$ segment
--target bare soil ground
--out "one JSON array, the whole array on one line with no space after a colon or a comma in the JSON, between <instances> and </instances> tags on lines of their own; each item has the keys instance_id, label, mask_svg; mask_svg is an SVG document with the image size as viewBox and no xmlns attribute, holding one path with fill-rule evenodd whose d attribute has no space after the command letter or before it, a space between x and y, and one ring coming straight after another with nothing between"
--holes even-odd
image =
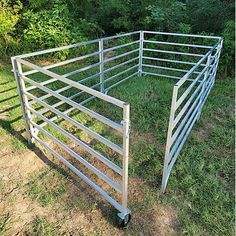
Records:
<instances>
[{"instance_id":1,"label":"bare soil ground","mask_svg":"<svg viewBox=\"0 0 236 236\"><path fill-rule=\"evenodd\" d=\"M5 220L2 235L35 235L175 235L175 231L178 226L177 216L175 210L169 207L165 207L156 205L147 211L139 212L134 212L132 216L132 221L130 225L127 229L119 229L116 224L115 219L116 217L113 208L106 203L88 186L64 167L47 152L43 153L37 147L32 150L25 151L19 155L16 155L7 148L1 151L0 166L1 191L0 200L0 217ZM64 182L66 191L55 201L47 205L43 205L31 196L27 194L28 185L32 182L32 176L38 176L40 179L40 173L49 172L54 168L63 169L65 174L55 173L54 184L59 184L59 180ZM136 204L142 205L145 201L145 197L142 191L143 181L138 179L132 178L130 181L130 199ZM37 219L42 219L41 226L37 224Z\"/></svg>"}]
</instances>

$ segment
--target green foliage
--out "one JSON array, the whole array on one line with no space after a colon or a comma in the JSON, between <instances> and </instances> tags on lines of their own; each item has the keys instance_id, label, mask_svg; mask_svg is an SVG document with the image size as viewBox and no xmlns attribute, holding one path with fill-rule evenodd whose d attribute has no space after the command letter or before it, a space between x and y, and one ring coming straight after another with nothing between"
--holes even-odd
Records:
<instances>
[{"instance_id":1,"label":"green foliage","mask_svg":"<svg viewBox=\"0 0 236 236\"><path fill-rule=\"evenodd\" d=\"M52 7L51 9L47 9L34 12L33 10L27 10L23 15L23 21L25 25L25 29L23 31L23 36L22 40L24 44L24 48L27 48L28 51L32 51L41 49L58 47L79 41L83 40L83 38L80 29L78 29L69 17L69 12L67 6L63 2L57 1ZM68 51L64 50L57 54L60 59L62 59L68 56Z\"/></svg>"},{"instance_id":2,"label":"green foliage","mask_svg":"<svg viewBox=\"0 0 236 236\"><path fill-rule=\"evenodd\" d=\"M189 7L190 17L191 15L190 21L193 27L194 31L199 32L203 31L208 32L213 32L218 33L222 28L225 20L227 16L227 7L223 1L219 0L193 0L189 1Z\"/></svg>"},{"instance_id":3,"label":"green foliage","mask_svg":"<svg viewBox=\"0 0 236 236\"><path fill-rule=\"evenodd\" d=\"M235 61L235 25L234 21L231 20L226 22L222 35L224 38L222 54L220 62L220 69L223 74L224 78L228 76L234 76L235 68L234 69Z\"/></svg>"},{"instance_id":4,"label":"green foliage","mask_svg":"<svg viewBox=\"0 0 236 236\"><path fill-rule=\"evenodd\" d=\"M220 35L225 37L223 52L223 58L220 69L224 77L230 76L234 73L233 66L229 66L234 62L233 38L234 30L233 24L234 18L234 1L210 0L150 0L84 0L80 1L74 0L36 0L32 1L26 0L0 0L0 55L9 55L49 48L56 47L99 37L104 34L111 35L118 33L143 29L147 29L157 31L165 31L198 34L204 32L207 34ZM67 58L71 53L66 50L50 56L62 59ZM76 51L76 55L81 51ZM222 65L227 63L227 67ZM84 53L87 49L83 48Z\"/></svg>"},{"instance_id":5,"label":"green foliage","mask_svg":"<svg viewBox=\"0 0 236 236\"><path fill-rule=\"evenodd\" d=\"M33 232L32 233L33 236L54 236L59 235L59 232L57 227L53 224L48 222L48 220L44 218L37 216L36 216L32 223Z\"/></svg>"},{"instance_id":6,"label":"green foliage","mask_svg":"<svg viewBox=\"0 0 236 236\"><path fill-rule=\"evenodd\" d=\"M172 0L164 1L160 0L154 5L152 5L148 6L149 15L146 18L146 24L154 30L161 31L168 31L166 32L173 31L179 31L180 27L180 24L186 21L186 4L182 2L178 1L170 1Z\"/></svg>"},{"instance_id":7,"label":"green foliage","mask_svg":"<svg viewBox=\"0 0 236 236\"><path fill-rule=\"evenodd\" d=\"M62 182L60 177L63 176L60 174L55 170L51 171L46 171L42 173L39 175L34 175L32 176L32 180L28 185L27 193L32 199L37 201L38 202L43 206L47 206L47 205L51 204L58 199L64 194L66 190L63 181Z\"/></svg>"},{"instance_id":8,"label":"green foliage","mask_svg":"<svg viewBox=\"0 0 236 236\"><path fill-rule=\"evenodd\" d=\"M19 19L20 15L19 16L19 12L22 8L22 4L19 0L13 1L5 0L1 0L0 3L0 55L3 54L7 54L9 46L10 47L12 47L17 43L12 36L13 31L15 30L15 26Z\"/></svg>"}]
</instances>

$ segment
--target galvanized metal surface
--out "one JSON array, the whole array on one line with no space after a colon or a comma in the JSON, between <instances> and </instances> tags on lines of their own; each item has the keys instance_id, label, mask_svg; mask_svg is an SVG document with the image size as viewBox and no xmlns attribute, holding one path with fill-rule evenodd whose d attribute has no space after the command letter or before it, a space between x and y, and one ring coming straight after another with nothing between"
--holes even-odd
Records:
<instances>
[{"instance_id":1,"label":"galvanized metal surface","mask_svg":"<svg viewBox=\"0 0 236 236\"><path fill-rule=\"evenodd\" d=\"M214 84L223 41L220 37L145 31L138 31L89 41L53 49L12 57L12 64L26 126L27 136L29 142L37 141L99 193L120 212L119 217L123 220L130 212L128 205L128 177L130 118L130 104L108 95L108 91L129 79L136 79L135 76L150 75L178 80L174 86L171 105L164 164L161 191L165 191L171 171L193 126L199 118L204 104ZM122 156L122 166L119 166L83 141L54 122L59 118L62 118L90 135ZM47 125L52 127L80 146L122 177L121 185L117 183L44 128ZM38 136L42 133L52 140L65 151L90 170L120 194L120 202L114 199L101 187L96 184L84 173L67 160ZM99 50L90 53L45 66L39 66L29 61L32 57L85 46L94 45ZM122 135L123 141L122 147L114 143L75 119L70 115L75 109L84 113L115 130ZM90 101L96 98L114 105L118 109L123 109L123 118L119 123L99 113L84 105ZM61 75L50 70L62 66L98 56L98 61L79 69ZM211 45L179 42L179 38L187 38L197 39L212 40ZM97 67L98 71L86 78L80 78L75 81L68 77L78 75ZM109 43L127 37L132 38L131 42L106 47ZM39 73L50 78L46 80L39 82L28 76ZM105 59L105 53L112 52L118 49L127 50L120 54ZM58 81L63 82L64 86L55 90L46 86ZM61 94L73 88L78 89L78 93L67 96ZM87 95L87 98L78 103L72 100L82 95ZM163 40L162 36L167 37L178 37L177 42ZM45 94L38 97L32 93L37 88ZM50 98L57 98L55 104L49 104L45 101ZM178 47L176 51L162 48L163 46ZM62 111L58 108L66 104L71 107ZM180 51L184 48L189 49L197 49L196 52ZM89 85L84 84L93 81L99 77L99 82ZM38 103L42 108L39 112L33 106ZM53 117L48 118L45 114L49 111L53 113ZM121 70L112 75L108 75L119 68ZM31 69L27 71L22 71L23 66ZM42 120L41 124L37 124L37 119ZM198 50L206 50L200 54ZM185 64L185 68L178 67Z\"/></svg>"}]
</instances>

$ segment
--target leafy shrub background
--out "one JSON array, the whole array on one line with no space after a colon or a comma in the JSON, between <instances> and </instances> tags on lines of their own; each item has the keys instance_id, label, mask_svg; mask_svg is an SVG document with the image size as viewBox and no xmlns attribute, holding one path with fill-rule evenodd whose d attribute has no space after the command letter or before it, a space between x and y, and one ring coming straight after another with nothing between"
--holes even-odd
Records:
<instances>
[{"instance_id":1,"label":"leafy shrub background","mask_svg":"<svg viewBox=\"0 0 236 236\"><path fill-rule=\"evenodd\" d=\"M234 60L235 40L234 33L235 31L234 18L235 5L233 0L223 1L225 0L127 0L83 0L79 1L75 0L54 0L50 1L46 0L0 0L0 57L5 58L15 54L55 47L96 38L106 35L112 35L117 33L144 29L156 31L163 31L189 33L197 34L202 33L224 36L224 43L222 56L219 70L223 78L234 75ZM69 56L69 51L65 51L56 54L57 59L63 59Z\"/></svg>"}]
</instances>

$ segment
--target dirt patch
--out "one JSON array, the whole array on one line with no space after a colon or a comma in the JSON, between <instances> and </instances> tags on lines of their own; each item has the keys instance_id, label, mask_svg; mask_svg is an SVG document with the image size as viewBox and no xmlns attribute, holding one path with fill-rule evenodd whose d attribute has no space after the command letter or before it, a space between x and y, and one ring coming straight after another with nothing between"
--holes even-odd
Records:
<instances>
[{"instance_id":1,"label":"dirt patch","mask_svg":"<svg viewBox=\"0 0 236 236\"><path fill-rule=\"evenodd\" d=\"M142 212L135 208L135 204L141 206L146 200L143 191L145 182L137 178L130 178L129 183L129 193L130 205L133 211L132 220L128 228L124 230L117 228L117 217L113 207L109 205L106 201L77 176L67 169L59 160L49 153L45 151L41 152L36 148L36 153L32 151L28 151L17 156L13 153L0 157L0 186L1 190L0 201L0 218L6 218L7 222L2 233L4 235L32 235L34 224L36 218L42 219L56 229L57 235L137 235L173 235L175 231L177 219L175 211L170 208L155 206ZM56 168L57 167L66 173L57 175L56 181L64 181L66 190L64 194L54 202L49 205L43 206L36 200L27 195L27 187L32 179L32 174L38 173L39 177L42 171L52 171L48 163L54 163ZM112 172L107 172L104 168L104 166L91 158L92 163L102 170L113 179L117 181L117 176ZM81 155L83 154L84 150L70 144L72 149ZM104 183L101 186L108 190ZM41 146L40 150L45 150ZM90 178L96 178L94 175Z\"/></svg>"},{"instance_id":2,"label":"dirt patch","mask_svg":"<svg viewBox=\"0 0 236 236\"><path fill-rule=\"evenodd\" d=\"M204 127L198 127L193 134L196 138L198 141L202 141L208 138L209 136L209 130L213 129L214 127L214 125L213 124L209 122L205 122L203 126Z\"/></svg>"},{"instance_id":3,"label":"dirt patch","mask_svg":"<svg viewBox=\"0 0 236 236\"><path fill-rule=\"evenodd\" d=\"M40 208L30 199L25 196L24 190L23 186L29 181L28 176L32 173L39 170L44 167L44 164L33 151L28 151L18 155L11 153L0 157L0 181L1 185L0 206L0 218L8 217L9 219L3 232L5 231L7 235L19 235L20 232L23 232L35 214L42 213L45 209Z\"/></svg>"},{"instance_id":4,"label":"dirt patch","mask_svg":"<svg viewBox=\"0 0 236 236\"><path fill-rule=\"evenodd\" d=\"M179 224L176 212L173 208L169 207L166 206L166 207L158 205L159 206L154 206L148 213L144 214L137 214L137 215L133 217L137 219L136 220L135 224L138 224L140 227L140 235L148 235L153 236L157 235L162 236L167 236L176 235L177 229L179 225Z\"/></svg>"},{"instance_id":5,"label":"dirt patch","mask_svg":"<svg viewBox=\"0 0 236 236\"><path fill-rule=\"evenodd\" d=\"M139 143L140 139L147 140L151 143L156 143L157 141L157 140L153 135L152 133L141 133L137 131L131 130L131 139L133 143Z\"/></svg>"},{"instance_id":6,"label":"dirt patch","mask_svg":"<svg viewBox=\"0 0 236 236\"><path fill-rule=\"evenodd\" d=\"M132 130L131 133L131 143L134 145L139 145L141 143L146 143L146 142L154 144L158 146L160 150L164 151L165 149L165 144L160 143L158 139L151 133L142 133L135 131Z\"/></svg>"}]
</instances>

